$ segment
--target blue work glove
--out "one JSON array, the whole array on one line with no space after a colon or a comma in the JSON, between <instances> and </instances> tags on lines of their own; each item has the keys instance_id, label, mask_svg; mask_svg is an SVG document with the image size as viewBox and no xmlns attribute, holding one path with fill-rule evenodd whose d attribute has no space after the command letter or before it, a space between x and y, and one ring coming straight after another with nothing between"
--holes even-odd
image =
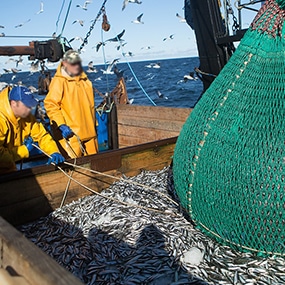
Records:
<instances>
[{"instance_id":1,"label":"blue work glove","mask_svg":"<svg viewBox=\"0 0 285 285\"><path fill-rule=\"evenodd\" d=\"M62 134L63 138L67 139L71 138L74 134L70 127L66 126L68 125L62 124L64 125L59 126L59 128Z\"/></svg>"},{"instance_id":2,"label":"blue work glove","mask_svg":"<svg viewBox=\"0 0 285 285\"><path fill-rule=\"evenodd\" d=\"M32 145L34 144L38 146L38 143L33 141L33 140L30 136L28 137L24 140L23 145L25 145L27 148L29 152L29 156L34 156L42 154L42 151Z\"/></svg>"},{"instance_id":3,"label":"blue work glove","mask_svg":"<svg viewBox=\"0 0 285 285\"><path fill-rule=\"evenodd\" d=\"M54 153L52 154L51 155L51 156L48 161L48 164L53 164L57 165L61 163L65 162L65 158L59 153Z\"/></svg>"},{"instance_id":4,"label":"blue work glove","mask_svg":"<svg viewBox=\"0 0 285 285\"><path fill-rule=\"evenodd\" d=\"M29 152L30 154L31 152L34 148L33 144L34 142L33 140L30 136L28 137L24 140L23 145L25 145Z\"/></svg>"}]
</instances>

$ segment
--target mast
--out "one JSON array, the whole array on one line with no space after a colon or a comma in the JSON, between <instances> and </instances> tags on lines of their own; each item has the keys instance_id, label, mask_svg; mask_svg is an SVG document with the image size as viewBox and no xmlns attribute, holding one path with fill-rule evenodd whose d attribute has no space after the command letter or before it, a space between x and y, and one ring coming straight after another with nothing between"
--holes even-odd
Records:
<instances>
[{"instance_id":1,"label":"mast","mask_svg":"<svg viewBox=\"0 0 285 285\"><path fill-rule=\"evenodd\" d=\"M204 92L206 91L227 62L232 54L235 50L233 43L235 41L239 41L243 36L245 31L239 29L234 36L228 36L228 28L222 16L220 8L220 0L185 0L185 17L187 22L195 32L200 61L200 67L196 71L203 82L204 88Z\"/></svg>"}]
</instances>

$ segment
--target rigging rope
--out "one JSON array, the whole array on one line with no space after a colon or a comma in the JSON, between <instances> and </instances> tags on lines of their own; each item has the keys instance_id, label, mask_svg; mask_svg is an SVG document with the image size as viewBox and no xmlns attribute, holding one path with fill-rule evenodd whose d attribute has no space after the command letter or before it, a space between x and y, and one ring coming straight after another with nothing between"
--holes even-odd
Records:
<instances>
[{"instance_id":1,"label":"rigging rope","mask_svg":"<svg viewBox=\"0 0 285 285\"><path fill-rule=\"evenodd\" d=\"M126 206L133 207L150 211L157 213L175 216L177 216L177 214L170 212L163 211L138 205L137 204L133 204L119 200L115 198L99 193L75 179L70 175L65 172L60 166L53 164L55 166L71 181L72 181L84 188L92 193L101 197L121 204ZM164 197L170 201L177 206L179 206L179 204L167 195L149 186L133 181L129 179L121 178L93 170L83 167L71 163L65 162L64 163L65 165L72 166L72 167L91 172L91 173L100 175L117 180L121 181L141 187L147 189L151 190ZM33 145L34 147L39 150L45 155L50 158L51 158L51 156L42 150L38 145L34 144ZM65 188L68 189L69 185ZM66 194L63 195L66 196Z\"/></svg>"},{"instance_id":2,"label":"rigging rope","mask_svg":"<svg viewBox=\"0 0 285 285\"><path fill-rule=\"evenodd\" d=\"M102 50L104 62L105 70L107 70L107 64L105 51L104 38L103 33L103 29L101 29L101 34ZM110 90L109 89L109 77L107 73L104 75L106 75L107 87L107 92L109 95Z\"/></svg>"},{"instance_id":3,"label":"rigging rope","mask_svg":"<svg viewBox=\"0 0 285 285\"><path fill-rule=\"evenodd\" d=\"M58 26L62 12L65 5L65 1L67 0L63 0L59 13L57 19L56 24L56 28L55 32L56 34L58 30Z\"/></svg>"},{"instance_id":4,"label":"rigging rope","mask_svg":"<svg viewBox=\"0 0 285 285\"><path fill-rule=\"evenodd\" d=\"M64 21L61 32L59 36L61 37L61 35L62 35L66 25L68 17L70 12L72 1L73 0L70 0L67 11Z\"/></svg>"}]
</instances>

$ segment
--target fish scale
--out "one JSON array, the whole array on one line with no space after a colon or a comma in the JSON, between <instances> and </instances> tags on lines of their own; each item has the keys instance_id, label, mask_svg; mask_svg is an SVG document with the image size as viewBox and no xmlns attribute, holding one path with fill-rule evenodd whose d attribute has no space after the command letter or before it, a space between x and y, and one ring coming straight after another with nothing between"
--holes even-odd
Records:
<instances>
[{"instance_id":1,"label":"fish scale","mask_svg":"<svg viewBox=\"0 0 285 285\"><path fill-rule=\"evenodd\" d=\"M176 214L175 216L166 214L151 212L144 209L126 206L114 201L110 201L96 195L83 198L55 211L48 216L44 217L33 223L21 226L20 230L33 242L58 262L88 285L96 284L150 284L155 285L198 284L284 284L284 277L285 261L281 258L275 258L262 259L248 253L237 252L212 240L205 236L188 221L177 207L164 197L147 189L129 184L123 181L118 181L105 190L102 194L130 203L150 208L154 208ZM168 182L169 168L160 171L150 172L143 172L139 175L129 179L152 187L167 195L172 186ZM194 247L199 248L204 254L204 260L198 265L192 265L184 261L183 255Z\"/></svg>"}]
</instances>

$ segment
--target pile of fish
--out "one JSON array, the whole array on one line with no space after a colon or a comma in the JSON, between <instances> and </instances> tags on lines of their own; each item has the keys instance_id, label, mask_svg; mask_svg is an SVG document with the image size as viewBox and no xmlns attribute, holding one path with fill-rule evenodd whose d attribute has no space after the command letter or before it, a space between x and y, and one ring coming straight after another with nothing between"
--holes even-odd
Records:
<instances>
[{"instance_id":1,"label":"pile of fish","mask_svg":"<svg viewBox=\"0 0 285 285\"><path fill-rule=\"evenodd\" d=\"M31 224L22 226L20 230L33 242L86 284L123 284L127 285L138 284L164 285L197 284L285 284L285 260L281 258L260 259L251 254L235 252L228 247L220 245L207 237L186 220L178 207L164 196L168 194L168 167L163 170L155 172L143 172L130 180L148 185L164 194L157 193L147 188L143 188L121 180L102 192L105 195L130 204L129 206L96 195L87 197L74 202ZM163 212L150 211L141 207L156 209Z\"/></svg>"}]
</instances>

